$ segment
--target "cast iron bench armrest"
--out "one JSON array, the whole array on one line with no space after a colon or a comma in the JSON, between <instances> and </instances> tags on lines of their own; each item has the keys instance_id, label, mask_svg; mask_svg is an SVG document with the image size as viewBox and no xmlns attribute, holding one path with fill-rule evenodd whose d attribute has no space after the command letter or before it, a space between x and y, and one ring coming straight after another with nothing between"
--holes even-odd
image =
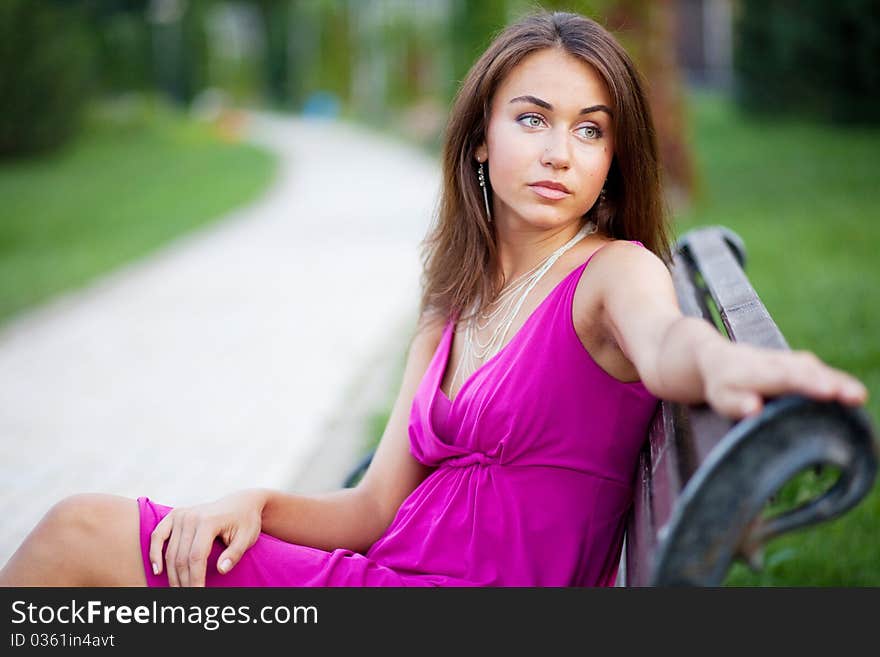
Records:
<instances>
[{"instance_id":1,"label":"cast iron bench armrest","mask_svg":"<svg viewBox=\"0 0 880 657\"><path fill-rule=\"evenodd\" d=\"M736 423L720 416L705 404L690 406L662 401L640 458L619 581L625 585L720 585L734 558L743 558L754 568L759 567L762 544L781 533L838 517L859 502L870 490L877 471L877 447L868 415L862 410L788 394L767 402L759 415ZM787 350L788 345L744 273L745 251L741 238L724 227L706 227L686 233L678 242L672 273L682 312L713 322L709 304L713 304L731 341ZM761 518L764 505L788 481L803 470L828 464L840 469L840 476L831 488L807 504L772 518Z\"/></svg>"}]
</instances>

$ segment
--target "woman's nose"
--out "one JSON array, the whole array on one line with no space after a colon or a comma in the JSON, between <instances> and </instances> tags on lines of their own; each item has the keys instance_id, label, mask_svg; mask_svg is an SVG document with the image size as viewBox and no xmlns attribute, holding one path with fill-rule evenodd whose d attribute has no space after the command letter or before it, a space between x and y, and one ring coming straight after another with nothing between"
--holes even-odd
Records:
<instances>
[{"instance_id":1,"label":"woman's nose","mask_svg":"<svg viewBox=\"0 0 880 657\"><path fill-rule=\"evenodd\" d=\"M542 156L542 164L551 166L555 168L567 168L570 164L569 144L567 134L554 134L552 131L548 136L544 152Z\"/></svg>"}]
</instances>

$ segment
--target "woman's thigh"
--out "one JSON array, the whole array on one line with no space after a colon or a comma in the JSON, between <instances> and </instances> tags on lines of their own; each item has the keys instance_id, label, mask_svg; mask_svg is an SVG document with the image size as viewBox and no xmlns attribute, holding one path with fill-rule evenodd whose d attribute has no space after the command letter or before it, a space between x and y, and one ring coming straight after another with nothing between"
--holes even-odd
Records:
<instances>
[{"instance_id":1,"label":"woman's thigh","mask_svg":"<svg viewBox=\"0 0 880 657\"><path fill-rule=\"evenodd\" d=\"M99 494L79 494L61 500L49 510L10 560L3 572L3 580L9 579L8 585L67 586L144 586L146 581L140 544L140 520L137 500L118 496Z\"/></svg>"},{"instance_id":2,"label":"woman's thigh","mask_svg":"<svg viewBox=\"0 0 880 657\"><path fill-rule=\"evenodd\" d=\"M87 553L83 555L84 574L88 579L87 585L102 586L145 586L146 582L140 540L140 520L137 500L120 496L97 494L75 496L67 499L74 505L73 511L76 515L74 537L80 540ZM78 511L82 511L84 515L80 516Z\"/></svg>"}]
</instances>

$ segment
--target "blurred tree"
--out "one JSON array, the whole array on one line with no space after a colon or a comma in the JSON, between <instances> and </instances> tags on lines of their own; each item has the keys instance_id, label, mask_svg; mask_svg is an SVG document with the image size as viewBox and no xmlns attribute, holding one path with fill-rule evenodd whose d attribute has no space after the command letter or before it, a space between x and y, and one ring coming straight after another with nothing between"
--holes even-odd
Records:
<instances>
[{"instance_id":1,"label":"blurred tree","mask_svg":"<svg viewBox=\"0 0 880 657\"><path fill-rule=\"evenodd\" d=\"M740 0L736 17L734 61L739 102L753 112L791 112L841 122L880 122L880 4L875 0L843 0L833 3L822 0L804 0L798 3L786 2L767 3L756 0Z\"/></svg>"},{"instance_id":2,"label":"blurred tree","mask_svg":"<svg viewBox=\"0 0 880 657\"><path fill-rule=\"evenodd\" d=\"M607 13L606 26L619 38L638 65L644 77L653 115L665 185L675 206L688 201L695 190L695 173L686 130L687 120L684 89L676 55L676 21L677 2L673 0L655 0L651 2L640 0L612 0L601 3Z\"/></svg>"},{"instance_id":3,"label":"blurred tree","mask_svg":"<svg viewBox=\"0 0 880 657\"><path fill-rule=\"evenodd\" d=\"M157 85L172 99L181 104L188 104L207 84L208 48L205 25L206 9L215 2L211 0L149 0L145 14L151 29L151 51Z\"/></svg>"},{"instance_id":4,"label":"blurred tree","mask_svg":"<svg viewBox=\"0 0 880 657\"><path fill-rule=\"evenodd\" d=\"M205 14L213 6L219 4L221 0L58 0L58 4L77 8L86 18L95 48L96 91L106 94L135 90L160 89L180 103L188 103L206 85L207 71L207 42L205 30Z\"/></svg>"},{"instance_id":5,"label":"blurred tree","mask_svg":"<svg viewBox=\"0 0 880 657\"><path fill-rule=\"evenodd\" d=\"M267 96L271 102L282 107L288 107L293 97L293 88L297 83L297 71L290 64L290 41L292 6L291 0L254 0L260 12L265 46L263 56L263 64Z\"/></svg>"},{"instance_id":6,"label":"blurred tree","mask_svg":"<svg viewBox=\"0 0 880 657\"><path fill-rule=\"evenodd\" d=\"M153 87L155 81L150 59L151 48L149 27L145 19L148 0L91 0L80 3L86 10L96 43L96 69L98 92L109 93L134 89L141 90Z\"/></svg>"},{"instance_id":7,"label":"blurred tree","mask_svg":"<svg viewBox=\"0 0 880 657\"><path fill-rule=\"evenodd\" d=\"M182 42L179 54L179 92L176 99L185 104L189 104L208 84L207 66L208 58L208 46L205 21L206 13L210 5L214 4L214 0L192 0L186 4L181 20L181 38Z\"/></svg>"},{"instance_id":8,"label":"blurred tree","mask_svg":"<svg viewBox=\"0 0 880 657\"><path fill-rule=\"evenodd\" d=\"M22 155L58 147L73 135L80 124L81 114L92 87L93 44L78 8L49 0L3 0L0 4L0 156Z\"/></svg>"},{"instance_id":9,"label":"blurred tree","mask_svg":"<svg viewBox=\"0 0 880 657\"><path fill-rule=\"evenodd\" d=\"M507 24L509 0L450 0L451 4L449 26L449 37L451 44L453 79L449 81L450 85L446 95L450 101L464 77L495 36Z\"/></svg>"},{"instance_id":10,"label":"blurred tree","mask_svg":"<svg viewBox=\"0 0 880 657\"><path fill-rule=\"evenodd\" d=\"M64 4L77 7L86 19L89 31L94 42L95 52L95 84L97 93L109 93L134 89L145 89L154 86L154 78L150 63L150 30L145 18L149 0L69 0Z\"/></svg>"},{"instance_id":11,"label":"blurred tree","mask_svg":"<svg viewBox=\"0 0 880 657\"><path fill-rule=\"evenodd\" d=\"M312 49L313 57L300 69L303 74L303 88L306 95L316 92L329 92L347 107L350 99L353 53L352 31L357 27L350 24L351 13L349 0L308 0L299 7L299 16L316 32L313 36Z\"/></svg>"}]
</instances>

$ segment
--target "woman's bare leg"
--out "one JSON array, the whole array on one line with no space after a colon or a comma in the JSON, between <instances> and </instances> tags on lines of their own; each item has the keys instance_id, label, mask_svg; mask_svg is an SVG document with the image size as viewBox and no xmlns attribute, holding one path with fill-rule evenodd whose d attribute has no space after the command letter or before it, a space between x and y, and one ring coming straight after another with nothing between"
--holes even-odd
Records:
<instances>
[{"instance_id":1,"label":"woman's bare leg","mask_svg":"<svg viewBox=\"0 0 880 657\"><path fill-rule=\"evenodd\" d=\"M134 499L109 495L83 494L65 498L50 509L28 536L0 572L0 586L146 586L140 543L138 502Z\"/></svg>"}]
</instances>

